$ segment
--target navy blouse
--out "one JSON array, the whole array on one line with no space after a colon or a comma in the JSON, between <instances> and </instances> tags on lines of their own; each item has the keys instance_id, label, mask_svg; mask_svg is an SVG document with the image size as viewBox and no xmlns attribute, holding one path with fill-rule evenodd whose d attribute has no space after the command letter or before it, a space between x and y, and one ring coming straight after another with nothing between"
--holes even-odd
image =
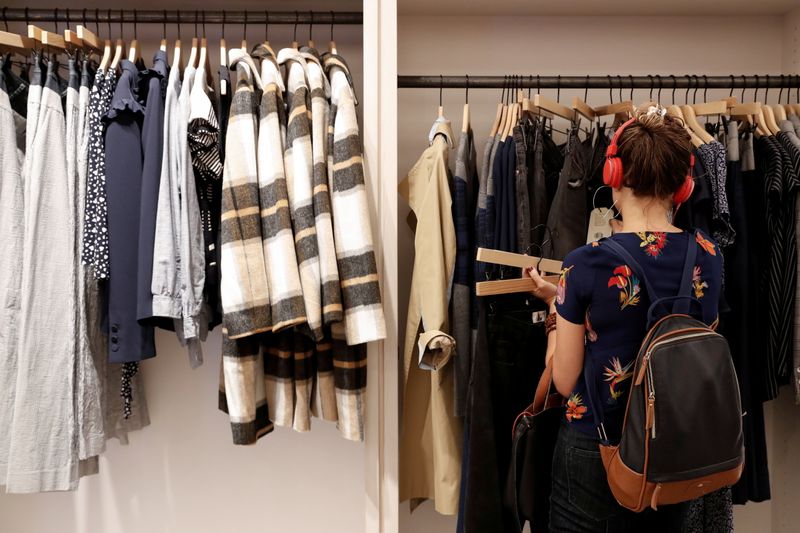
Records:
<instances>
[{"instance_id":1,"label":"navy blouse","mask_svg":"<svg viewBox=\"0 0 800 533\"><path fill-rule=\"evenodd\" d=\"M578 429L595 437L597 433L586 388L586 380L591 378L597 391L604 417L604 426L609 439L616 441L620 435L636 355L646 333L648 308L650 303L644 284L609 246L604 246L605 238L572 251L565 259L557 290L556 304L558 315L573 323L586 325L585 358L591 358L592 375L581 374L567 404L566 420ZM660 297L677 295L688 245L699 246L692 282L692 296L702 304L702 317L695 316L709 324L716 321L721 290L722 258L717 246L705 233L683 232L677 233L643 232L617 234L609 238L621 245L637 260Z\"/></svg>"}]
</instances>

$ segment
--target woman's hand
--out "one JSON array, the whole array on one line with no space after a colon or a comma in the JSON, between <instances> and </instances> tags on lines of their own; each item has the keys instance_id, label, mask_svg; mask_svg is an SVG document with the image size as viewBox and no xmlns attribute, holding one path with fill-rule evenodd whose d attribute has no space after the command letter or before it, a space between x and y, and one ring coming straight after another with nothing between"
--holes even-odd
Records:
<instances>
[{"instance_id":1,"label":"woman's hand","mask_svg":"<svg viewBox=\"0 0 800 533\"><path fill-rule=\"evenodd\" d=\"M557 289L555 285L547 281L543 278L535 267L526 267L524 270L524 275L529 276L534 282L535 288L531 293L538 298L548 304L548 306L552 306L555 300Z\"/></svg>"}]
</instances>

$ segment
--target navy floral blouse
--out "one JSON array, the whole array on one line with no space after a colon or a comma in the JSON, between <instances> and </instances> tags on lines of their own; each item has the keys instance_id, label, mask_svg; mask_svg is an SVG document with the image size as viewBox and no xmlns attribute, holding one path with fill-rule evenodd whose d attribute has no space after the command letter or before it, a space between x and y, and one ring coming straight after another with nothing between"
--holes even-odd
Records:
<instances>
[{"instance_id":1,"label":"navy floral blouse","mask_svg":"<svg viewBox=\"0 0 800 533\"><path fill-rule=\"evenodd\" d=\"M605 244L606 238L576 249L567 255L557 287L556 307L559 315L572 323L586 325L585 358L591 358L592 376L587 376L583 371L567 402L566 420L585 433L597 436L591 405L587 397L586 380L592 379L600 398L606 432L611 441L619 440L635 359L646 332L647 314L650 302L644 285L626 264ZM702 317L695 316L709 324L716 321L721 290L722 258L717 246L705 233L682 232L678 233L644 232L617 234L609 238L622 245L637 260L660 297L677 296L688 244L699 246L692 282L692 294L702 305Z\"/></svg>"}]
</instances>

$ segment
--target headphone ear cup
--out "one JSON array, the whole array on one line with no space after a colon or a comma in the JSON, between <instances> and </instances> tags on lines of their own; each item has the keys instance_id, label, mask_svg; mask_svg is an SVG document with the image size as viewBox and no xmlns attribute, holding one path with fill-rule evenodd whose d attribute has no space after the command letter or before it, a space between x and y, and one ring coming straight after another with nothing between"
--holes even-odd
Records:
<instances>
[{"instance_id":1,"label":"headphone ear cup","mask_svg":"<svg viewBox=\"0 0 800 533\"><path fill-rule=\"evenodd\" d=\"M603 173L604 183L610 187L616 189L621 186L623 174L621 161L618 157L614 156L612 157L607 157L604 167Z\"/></svg>"},{"instance_id":2,"label":"headphone ear cup","mask_svg":"<svg viewBox=\"0 0 800 533\"><path fill-rule=\"evenodd\" d=\"M677 205L681 204L687 201L691 196L693 192L695 186L694 181L691 175L687 175L684 182L679 190L674 194L673 199L673 203Z\"/></svg>"}]
</instances>

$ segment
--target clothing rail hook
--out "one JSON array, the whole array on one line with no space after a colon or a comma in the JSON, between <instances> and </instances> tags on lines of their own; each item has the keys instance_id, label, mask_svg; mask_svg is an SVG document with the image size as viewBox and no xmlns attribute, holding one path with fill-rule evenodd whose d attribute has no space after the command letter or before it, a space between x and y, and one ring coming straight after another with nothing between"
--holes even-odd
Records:
<instances>
[{"instance_id":1,"label":"clothing rail hook","mask_svg":"<svg viewBox=\"0 0 800 533\"><path fill-rule=\"evenodd\" d=\"M225 40L225 34L226 16L226 12L223 8L222 13L221 36L221 40Z\"/></svg>"},{"instance_id":2,"label":"clothing rail hook","mask_svg":"<svg viewBox=\"0 0 800 533\"><path fill-rule=\"evenodd\" d=\"M134 8L133 12L134 28L134 40L138 40L138 10Z\"/></svg>"},{"instance_id":3,"label":"clothing rail hook","mask_svg":"<svg viewBox=\"0 0 800 533\"><path fill-rule=\"evenodd\" d=\"M607 75L609 86L609 97L610 103L614 104L613 103L613 84L611 80L611 75Z\"/></svg>"},{"instance_id":4,"label":"clothing rail hook","mask_svg":"<svg viewBox=\"0 0 800 533\"><path fill-rule=\"evenodd\" d=\"M293 32L293 41L297 42L297 28L299 21L299 16L298 11L295 11L295 20Z\"/></svg>"},{"instance_id":5,"label":"clothing rail hook","mask_svg":"<svg viewBox=\"0 0 800 533\"><path fill-rule=\"evenodd\" d=\"M8 8L5 5L2 10L2 15L5 28L5 31L8 32L9 30L7 19L7 15L6 13Z\"/></svg>"},{"instance_id":6,"label":"clothing rail hook","mask_svg":"<svg viewBox=\"0 0 800 533\"><path fill-rule=\"evenodd\" d=\"M167 11L165 8L163 11L164 20L162 21L163 25L162 30L164 38L166 39L167 31Z\"/></svg>"},{"instance_id":7,"label":"clothing rail hook","mask_svg":"<svg viewBox=\"0 0 800 533\"><path fill-rule=\"evenodd\" d=\"M688 74L684 75L687 79L687 84L685 93L684 98L684 105L688 105L688 94L691 88L691 84L692 80L691 76Z\"/></svg>"},{"instance_id":8,"label":"clothing rail hook","mask_svg":"<svg viewBox=\"0 0 800 533\"><path fill-rule=\"evenodd\" d=\"M313 41L313 36L314 16L314 11L312 10L313 11L309 11L310 20L309 27L309 41Z\"/></svg>"},{"instance_id":9,"label":"clothing rail hook","mask_svg":"<svg viewBox=\"0 0 800 533\"><path fill-rule=\"evenodd\" d=\"M742 86L741 101L744 102L745 92L745 91L747 84L747 77L744 75L742 75ZM755 102L755 98L754 96L754 100Z\"/></svg>"},{"instance_id":10,"label":"clothing rail hook","mask_svg":"<svg viewBox=\"0 0 800 533\"><path fill-rule=\"evenodd\" d=\"M768 104L768 96L770 81L770 76L768 73L766 76L766 82L764 102L766 104Z\"/></svg>"},{"instance_id":11,"label":"clothing rail hook","mask_svg":"<svg viewBox=\"0 0 800 533\"><path fill-rule=\"evenodd\" d=\"M439 107L442 108L442 104L443 86L443 75L440 74L439 103Z\"/></svg>"},{"instance_id":12,"label":"clothing rail hook","mask_svg":"<svg viewBox=\"0 0 800 533\"><path fill-rule=\"evenodd\" d=\"M675 75L670 75L673 81L672 98L672 104L676 104L675 99L675 93L677 86L677 81Z\"/></svg>"},{"instance_id":13,"label":"clothing rail hook","mask_svg":"<svg viewBox=\"0 0 800 533\"><path fill-rule=\"evenodd\" d=\"M661 104L661 92L663 87L663 83L661 75L656 75L658 82L658 86L657 103Z\"/></svg>"},{"instance_id":14,"label":"clothing rail hook","mask_svg":"<svg viewBox=\"0 0 800 533\"><path fill-rule=\"evenodd\" d=\"M589 80L590 76L588 74L586 77L586 85L584 89L584 102L587 103L588 101L588 92Z\"/></svg>"},{"instance_id":15,"label":"clothing rail hook","mask_svg":"<svg viewBox=\"0 0 800 533\"><path fill-rule=\"evenodd\" d=\"M269 42L269 21L270 23L269 16L269 11L265 9L265 40Z\"/></svg>"},{"instance_id":16,"label":"clothing rail hook","mask_svg":"<svg viewBox=\"0 0 800 533\"><path fill-rule=\"evenodd\" d=\"M694 75L695 86L693 94L693 102L692 106L696 104L697 93L699 89L700 85L700 79L698 75Z\"/></svg>"},{"instance_id":17,"label":"clothing rail hook","mask_svg":"<svg viewBox=\"0 0 800 533\"><path fill-rule=\"evenodd\" d=\"M733 74L730 75L731 79L731 86L730 88L729 97L732 97L733 95L734 86L735 82L735 78Z\"/></svg>"},{"instance_id":18,"label":"clothing rail hook","mask_svg":"<svg viewBox=\"0 0 800 533\"><path fill-rule=\"evenodd\" d=\"M467 74L464 76L466 77L465 88L465 104L469 104L469 75Z\"/></svg>"},{"instance_id":19,"label":"clothing rail hook","mask_svg":"<svg viewBox=\"0 0 800 533\"><path fill-rule=\"evenodd\" d=\"M704 87L703 100L707 102L708 81L708 79L707 74L706 76L705 74L703 75L704 81Z\"/></svg>"},{"instance_id":20,"label":"clothing rail hook","mask_svg":"<svg viewBox=\"0 0 800 533\"><path fill-rule=\"evenodd\" d=\"M557 89L556 102L559 102L560 100L561 77L561 75L558 75L557 78Z\"/></svg>"},{"instance_id":21,"label":"clothing rail hook","mask_svg":"<svg viewBox=\"0 0 800 533\"><path fill-rule=\"evenodd\" d=\"M108 39L111 39L111 34L112 36L111 29L111 9L108 9L107 14L107 21Z\"/></svg>"},{"instance_id":22,"label":"clothing rail hook","mask_svg":"<svg viewBox=\"0 0 800 533\"><path fill-rule=\"evenodd\" d=\"M124 39L124 31L123 27L124 11L120 9L119 27L120 35L120 39Z\"/></svg>"},{"instance_id":23,"label":"clothing rail hook","mask_svg":"<svg viewBox=\"0 0 800 533\"><path fill-rule=\"evenodd\" d=\"M633 101L634 97L634 80L633 75L630 75L629 73L629 78L631 86L630 89L630 100Z\"/></svg>"},{"instance_id":24,"label":"clothing rail hook","mask_svg":"<svg viewBox=\"0 0 800 533\"><path fill-rule=\"evenodd\" d=\"M178 10L176 10L176 17L177 35L177 39L181 41L181 12L178 8Z\"/></svg>"},{"instance_id":25,"label":"clothing rail hook","mask_svg":"<svg viewBox=\"0 0 800 533\"><path fill-rule=\"evenodd\" d=\"M55 33L57 34L59 33L58 16L59 8L55 7L57 8L54 8L54 23Z\"/></svg>"},{"instance_id":26,"label":"clothing rail hook","mask_svg":"<svg viewBox=\"0 0 800 533\"><path fill-rule=\"evenodd\" d=\"M330 41L334 41L334 25L335 15L334 11L330 11L331 18L330 29Z\"/></svg>"},{"instance_id":27,"label":"clothing rail hook","mask_svg":"<svg viewBox=\"0 0 800 533\"><path fill-rule=\"evenodd\" d=\"M784 80L784 76L785 75L781 74L781 78L780 83L781 84L779 93L778 104L780 104L781 103L784 87L783 88Z\"/></svg>"},{"instance_id":28,"label":"clothing rail hook","mask_svg":"<svg viewBox=\"0 0 800 533\"><path fill-rule=\"evenodd\" d=\"M201 21L202 27L202 37L205 38L206 36L206 22L205 24L206 13L204 9L201 13L202 13L202 23Z\"/></svg>"},{"instance_id":29,"label":"clothing rail hook","mask_svg":"<svg viewBox=\"0 0 800 533\"><path fill-rule=\"evenodd\" d=\"M619 99L621 103L623 99L622 86L622 77L619 75L617 75L619 98Z\"/></svg>"},{"instance_id":30,"label":"clothing rail hook","mask_svg":"<svg viewBox=\"0 0 800 533\"><path fill-rule=\"evenodd\" d=\"M195 10L194 15L194 37L196 38L198 34L198 26L199 14L198 10Z\"/></svg>"},{"instance_id":31,"label":"clothing rail hook","mask_svg":"<svg viewBox=\"0 0 800 533\"><path fill-rule=\"evenodd\" d=\"M652 102L652 95L654 88L654 80L652 75L648 74L648 78L650 82L650 86L648 100Z\"/></svg>"},{"instance_id":32,"label":"clothing rail hook","mask_svg":"<svg viewBox=\"0 0 800 533\"><path fill-rule=\"evenodd\" d=\"M247 38L248 15L249 14L247 10L244 11L243 24L243 42L246 42Z\"/></svg>"},{"instance_id":33,"label":"clothing rail hook","mask_svg":"<svg viewBox=\"0 0 800 533\"><path fill-rule=\"evenodd\" d=\"M759 76L757 75L755 75L755 86L754 97L754 101L757 101L757 96L759 88Z\"/></svg>"}]
</instances>

